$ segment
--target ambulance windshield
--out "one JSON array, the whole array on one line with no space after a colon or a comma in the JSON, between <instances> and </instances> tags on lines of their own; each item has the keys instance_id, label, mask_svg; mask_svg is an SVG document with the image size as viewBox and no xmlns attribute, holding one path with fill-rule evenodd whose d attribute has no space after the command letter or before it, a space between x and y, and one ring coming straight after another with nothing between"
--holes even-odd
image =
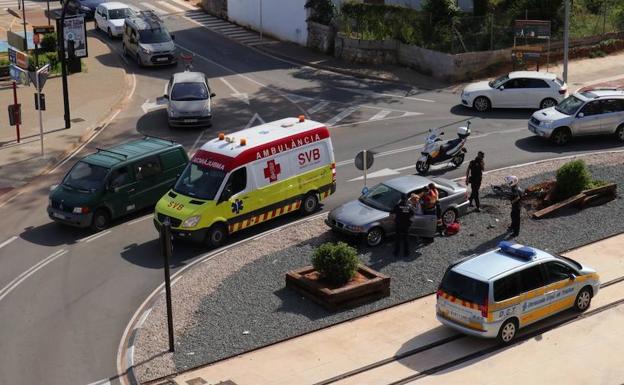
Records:
<instances>
[{"instance_id":1,"label":"ambulance windshield","mask_svg":"<svg viewBox=\"0 0 624 385\"><path fill-rule=\"evenodd\" d=\"M213 200L227 173L224 171L194 163L189 163L181 176L176 183L173 191L188 196L204 200Z\"/></svg>"}]
</instances>

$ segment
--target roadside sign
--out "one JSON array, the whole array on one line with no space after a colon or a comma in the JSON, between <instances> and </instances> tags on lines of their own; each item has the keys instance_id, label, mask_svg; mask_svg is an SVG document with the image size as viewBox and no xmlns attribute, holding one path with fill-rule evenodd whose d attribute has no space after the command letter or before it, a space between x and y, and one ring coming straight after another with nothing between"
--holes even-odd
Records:
<instances>
[{"instance_id":1,"label":"roadside sign","mask_svg":"<svg viewBox=\"0 0 624 385\"><path fill-rule=\"evenodd\" d=\"M356 155L355 160L355 164L356 168L360 170L369 169L373 165L374 159L374 153L371 151L361 151ZM366 161L364 164L364 153L366 153Z\"/></svg>"},{"instance_id":2,"label":"roadside sign","mask_svg":"<svg viewBox=\"0 0 624 385\"><path fill-rule=\"evenodd\" d=\"M65 18L63 30L64 34L65 54L66 58L69 58L68 41L73 40L74 42L74 49L75 57L79 58L88 57L88 52L86 34L86 27L83 15L73 16L74 17Z\"/></svg>"},{"instance_id":3,"label":"roadside sign","mask_svg":"<svg viewBox=\"0 0 624 385\"><path fill-rule=\"evenodd\" d=\"M44 111L46 110L45 103L45 94L41 93L36 93L34 94L35 102L35 110L39 110L40 108L43 112Z\"/></svg>"},{"instance_id":4,"label":"roadside sign","mask_svg":"<svg viewBox=\"0 0 624 385\"><path fill-rule=\"evenodd\" d=\"M54 26L42 25L40 26L32 26L33 32L35 34L43 34L54 33L55 29Z\"/></svg>"},{"instance_id":5,"label":"roadside sign","mask_svg":"<svg viewBox=\"0 0 624 385\"><path fill-rule=\"evenodd\" d=\"M11 104L8 106L9 120L10 126L14 126L18 124L21 124L21 104Z\"/></svg>"},{"instance_id":6,"label":"roadside sign","mask_svg":"<svg viewBox=\"0 0 624 385\"><path fill-rule=\"evenodd\" d=\"M33 42L35 45L39 45L41 40L41 35L36 33L36 34L33 35Z\"/></svg>"},{"instance_id":7,"label":"roadside sign","mask_svg":"<svg viewBox=\"0 0 624 385\"><path fill-rule=\"evenodd\" d=\"M46 64L37 71L29 71L28 74L29 78L32 83L39 84L39 93L43 89L44 85L48 79L50 66L49 64ZM37 75L39 79L37 80Z\"/></svg>"},{"instance_id":8,"label":"roadside sign","mask_svg":"<svg viewBox=\"0 0 624 385\"><path fill-rule=\"evenodd\" d=\"M520 38L550 39L551 35L551 22L542 20L515 20L514 31L515 37Z\"/></svg>"},{"instance_id":9,"label":"roadside sign","mask_svg":"<svg viewBox=\"0 0 624 385\"><path fill-rule=\"evenodd\" d=\"M20 84L26 85L26 86L30 84L29 79L28 72L18 67L14 64L10 64L10 75L13 80Z\"/></svg>"},{"instance_id":10,"label":"roadside sign","mask_svg":"<svg viewBox=\"0 0 624 385\"><path fill-rule=\"evenodd\" d=\"M7 31L7 39L8 45L17 49L18 50L24 51L28 48L25 45L25 40L23 36L17 33L11 31Z\"/></svg>"},{"instance_id":11,"label":"roadside sign","mask_svg":"<svg viewBox=\"0 0 624 385\"><path fill-rule=\"evenodd\" d=\"M28 55L12 47L8 47L8 57L11 64L15 65L20 68L26 70L28 69L29 61Z\"/></svg>"}]
</instances>

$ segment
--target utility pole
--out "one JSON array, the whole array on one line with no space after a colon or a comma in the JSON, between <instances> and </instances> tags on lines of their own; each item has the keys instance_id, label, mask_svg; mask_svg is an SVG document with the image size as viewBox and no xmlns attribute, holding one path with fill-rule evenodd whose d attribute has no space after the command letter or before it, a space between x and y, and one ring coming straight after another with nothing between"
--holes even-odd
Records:
<instances>
[{"instance_id":1,"label":"utility pole","mask_svg":"<svg viewBox=\"0 0 624 385\"><path fill-rule=\"evenodd\" d=\"M24 0L20 0L22 1L22 17L23 21L24 41L24 52L26 52L28 51L27 40L27 35L26 20L26 16L25 5Z\"/></svg>"},{"instance_id":2,"label":"utility pole","mask_svg":"<svg viewBox=\"0 0 624 385\"><path fill-rule=\"evenodd\" d=\"M68 5L73 1L70 0L64 1L59 24L58 25L58 39L60 51L59 60L60 60L62 76L62 89L64 105L64 112L65 128L69 129L71 126L70 109L68 92L67 71L67 66L65 54L65 47L64 24Z\"/></svg>"},{"instance_id":3,"label":"utility pole","mask_svg":"<svg viewBox=\"0 0 624 385\"><path fill-rule=\"evenodd\" d=\"M262 42L263 36L263 19L262 0L259 0L259 13L260 31L260 39Z\"/></svg>"},{"instance_id":4,"label":"utility pole","mask_svg":"<svg viewBox=\"0 0 624 385\"><path fill-rule=\"evenodd\" d=\"M166 294L167 317L169 344L169 352L174 352L175 348L174 341L174 335L173 320L171 296L170 266L170 259L172 255L171 226L169 218L165 218L160 228L160 237L161 249L164 259L165 286Z\"/></svg>"},{"instance_id":5,"label":"utility pole","mask_svg":"<svg viewBox=\"0 0 624 385\"><path fill-rule=\"evenodd\" d=\"M563 70L563 78L564 82L568 83L568 68L569 40L570 6L570 0L565 0L564 31L564 47Z\"/></svg>"}]
</instances>

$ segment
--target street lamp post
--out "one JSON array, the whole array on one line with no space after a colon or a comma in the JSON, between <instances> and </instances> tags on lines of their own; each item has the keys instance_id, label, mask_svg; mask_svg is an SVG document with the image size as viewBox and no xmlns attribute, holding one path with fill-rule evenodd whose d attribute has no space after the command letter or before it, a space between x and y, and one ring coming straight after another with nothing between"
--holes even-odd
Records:
<instances>
[{"instance_id":1,"label":"street lamp post","mask_svg":"<svg viewBox=\"0 0 624 385\"><path fill-rule=\"evenodd\" d=\"M73 0L64 1L58 28L59 40L60 60L62 76L62 89L64 105L64 112L65 128L67 129L71 127L70 109L68 92L67 71L67 66L65 54L65 46L64 25L67 9L70 3L72 3L72 8L77 9L77 8Z\"/></svg>"},{"instance_id":2,"label":"street lamp post","mask_svg":"<svg viewBox=\"0 0 624 385\"><path fill-rule=\"evenodd\" d=\"M27 35L26 20L26 16L25 5L24 0L20 0L22 1L22 17L23 23L24 37L23 42L24 40L24 50L26 53L28 49L27 42Z\"/></svg>"},{"instance_id":3,"label":"street lamp post","mask_svg":"<svg viewBox=\"0 0 624 385\"><path fill-rule=\"evenodd\" d=\"M569 40L569 30L570 8L570 0L565 0L564 23L564 47L563 70L563 78L564 82L568 83L568 62Z\"/></svg>"}]
</instances>

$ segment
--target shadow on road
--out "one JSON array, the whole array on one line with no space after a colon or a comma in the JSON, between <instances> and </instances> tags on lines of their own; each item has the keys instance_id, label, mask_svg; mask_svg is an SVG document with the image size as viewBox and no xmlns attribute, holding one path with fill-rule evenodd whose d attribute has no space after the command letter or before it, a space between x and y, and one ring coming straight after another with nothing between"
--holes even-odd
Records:
<instances>
[{"instance_id":1,"label":"shadow on road","mask_svg":"<svg viewBox=\"0 0 624 385\"><path fill-rule=\"evenodd\" d=\"M455 115L481 118L486 120L489 119L509 119L528 120L535 111L534 109L495 109L485 112L479 112L471 108L466 107L460 104L458 104L450 108L450 113Z\"/></svg>"},{"instance_id":2,"label":"shadow on road","mask_svg":"<svg viewBox=\"0 0 624 385\"><path fill-rule=\"evenodd\" d=\"M543 138L536 136L525 137L517 140L514 144L520 149L532 153L547 153L564 154L584 151L593 152L607 150L611 150L622 149L622 143L617 140L613 135L605 135L603 136L589 136L573 138L570 143L564 146L558 146L554 145L549 141Z\"/></svg>"}]
</instances>

